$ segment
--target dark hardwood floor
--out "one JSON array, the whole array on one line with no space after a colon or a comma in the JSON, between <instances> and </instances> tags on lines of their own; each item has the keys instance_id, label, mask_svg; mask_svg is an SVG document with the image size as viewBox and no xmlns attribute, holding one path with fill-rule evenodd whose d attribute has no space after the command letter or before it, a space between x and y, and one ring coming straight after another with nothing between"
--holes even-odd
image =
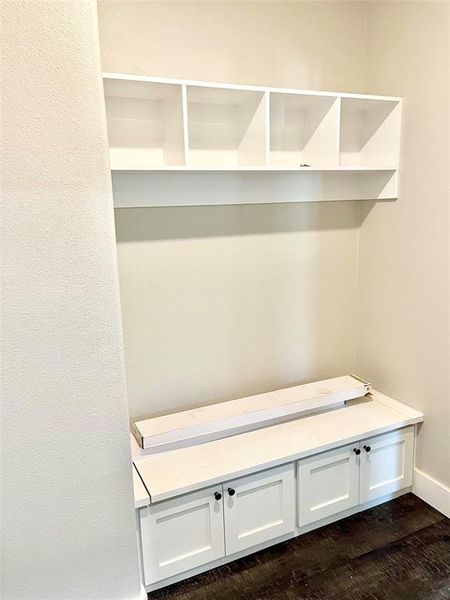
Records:
<instances>
[{"instance_id":1,"label":"dark hardwood floor","mask_svg":"<svg viewBox=\"0 0 450 600\"><path fill-rule=\"evenodd\" d=\"M450 600L450 520L413 495L408 494L390 502L223 566L175 585L149 594L150 600L392 600Z\"/></svg>"}]
</instances>

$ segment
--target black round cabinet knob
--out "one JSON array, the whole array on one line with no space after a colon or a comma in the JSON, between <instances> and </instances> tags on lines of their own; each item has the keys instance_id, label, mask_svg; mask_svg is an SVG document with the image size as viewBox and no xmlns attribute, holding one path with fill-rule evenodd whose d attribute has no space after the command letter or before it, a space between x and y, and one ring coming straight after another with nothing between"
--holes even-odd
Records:
<instances>
[{"instance_id":1,"label":"black round cabinet knob","mask_svg":"<svg viewBox=\"0 0 450 600\"><path fill-rule=\"evenodd\" d=\"M353 450L356 455L360 455L361 451L359 448L354 448Z\"/></svg>"},{"instance_id":2,"label":"black round cabinet knob","mask_svg":"<svg viewBox=\"0 0 450 600\"><path fill-rule=\"evenodd\" d=\"M366 445L363 447L366 452L370 452L371 450L371 446L367 445Z\"/></svg>"},{"instance_id":3,"label":"black round cabinet knob","mask_svg":"<svg viewBox=\"0 0 450 600\"><path fill-rule=\"evenodd\" d=\"M228 487L228 493L230 496L234 496L235 495L235 491L234 489L230 487L229 489Z\"/></svg>"},{"instance_id":4,"label":"black round cabinet knob","mask_svg":"<svg viewBox=\"0 0 450 600\"><path fill-rule=\"evenodd\" d=\"M223 495L219 492L215 492L214 494L214 498L218 501L221 500L222 496Z\"/></svg>"}]
</instances>

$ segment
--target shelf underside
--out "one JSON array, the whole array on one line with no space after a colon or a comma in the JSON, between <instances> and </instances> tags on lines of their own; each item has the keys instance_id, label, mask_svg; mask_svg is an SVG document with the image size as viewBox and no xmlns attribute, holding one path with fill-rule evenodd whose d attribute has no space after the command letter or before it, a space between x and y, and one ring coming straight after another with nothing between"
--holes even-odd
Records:
<instances>
[{"instance_id":1,"label":"shelf underside","mask_svg":"<svg viewBox=\"0 0 450 600\"><path fill-rule=\"evenodd\" d=\"M230 170L185 170L138 172L113 172L114 208L182 206L224 205L356 200L391 200L397 198L397 170L331 170L309 171Z\"/></svg>"}]
</instances>

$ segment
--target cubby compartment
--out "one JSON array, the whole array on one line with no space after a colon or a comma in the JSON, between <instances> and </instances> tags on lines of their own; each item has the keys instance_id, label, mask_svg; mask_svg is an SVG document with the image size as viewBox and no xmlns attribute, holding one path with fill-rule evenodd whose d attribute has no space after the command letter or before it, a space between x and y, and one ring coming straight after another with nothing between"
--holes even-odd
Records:
<instances>
[{"instance_id":1,"label":"cubby compartment","mask_svg":"<svg viewBox=\"0 0 450 600\"><path fill-rule=\"evenodd\" d=\"M401 102L396 99L391 100L379 99L342 97L341 103L340 152L340 165L352 167L379 167L397 169L399 160L399 152L401 120Z\"/></svg>"},{"instance_id":2,"label":"cubby compartment","mask_svg":"<svg viewBox=\"0 0 450 600\"><path fill-rule=\"evenodd\" d=\"M339 122L339 100L335 97L289 93L272 93L270 95L270 166L277 167L295 168L304 165L317 168L338 166Z\"/></svg>"},{"instance_id":3,"label":"cubby compartment","mask_svg":"<svg viewBox=\"0 0 450 600\"><path fill-rule=\"evenodd\" d=\"M188 167L223 168L265 166L266 162L266 95L263 91L195 86L187 86L188 138L189 142Z\"/></svg>"},{"instance_id":4,"label":"cubby compartment","mask_svg":"<svg viewBox=\"0 0 450 600\"><path fill-rule=\"evenodd\" d=\"M182 85L142 81L115 79L105 79L104 83L111 165L112 170L139 170L184 165L184 151Z\"/></svg>"}]
</instances>

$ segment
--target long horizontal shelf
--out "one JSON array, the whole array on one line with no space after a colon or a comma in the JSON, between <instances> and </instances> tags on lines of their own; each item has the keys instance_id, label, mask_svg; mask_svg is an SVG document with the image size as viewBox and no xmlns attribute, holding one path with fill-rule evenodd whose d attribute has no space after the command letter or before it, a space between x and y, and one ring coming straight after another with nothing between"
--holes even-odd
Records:
<instances>
[{"instance_id":1,"label":"long horizontal shelf","mask_svg":"<svg viewBox=\"0 0 450 600\"><path fill-rule=\"evenodd\" d=\"M355 167L348 167L344 166L338 167L275 167L271 166L267 167L248 166L232 167L208 167L168 166L166 167L136 168L137 169L115 169L115 171L124 173L129 172L163 172L167 171L178 172L228 172L245 171L256 172L260 171L265 172L274 172L285 171L301 173L322 172L343 172L350 173L373 172L394 172L398 169L395 167L369 167L365 166Z\"/></svg>"},{"instance_id":2,"label":"long horizontal shelf","mask_svg":"<svg viewBox=\"0 0 450 600\"><path fill-rule=\"evenodd\" d=\"M346 401L363 396L370 391L370 385L352 376L342 376L229 401L200 407L167 415L137 421L133 423L132 430L138 442L143 449L160 451L174 446L211 440L221 436L256 428L285 419L342 405Z\"/></svg>"},{"instance_id":3,"label":"long horizontal shelf","mask_svg":"<svg viewBox=\"0 0 450 600\"><path fill-rule=\"evenodd\" d=\"M343 408L250 432L202 444L162 453L135 460L135 465L144 483L152 502L156 502L272 467L397 429L418 423L423 421L423 414L386 396L374 391L371 396L358 400L351 401Z\"/></svg>"}]
</instances>

